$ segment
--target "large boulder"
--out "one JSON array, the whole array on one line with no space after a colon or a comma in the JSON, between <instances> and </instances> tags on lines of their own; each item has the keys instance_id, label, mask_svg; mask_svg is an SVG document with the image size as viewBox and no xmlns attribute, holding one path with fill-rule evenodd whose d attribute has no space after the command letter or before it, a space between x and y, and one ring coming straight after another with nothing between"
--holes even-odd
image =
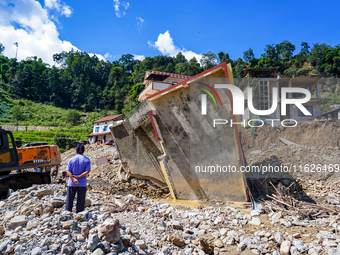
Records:
<instances>
[{"instance_id":1,"label":"large boulder","mask_svg":"<svg viewBox=\"0 0 340 255\"><path fill-rule=\"evenodd\" d=\"M107 241L114 244L120 240L120 233L119 224L119 220L117 220L107 219L103 224L99 225L98 230L98 234L99 238L103 241Z\"/></svg>"}]
</instances>

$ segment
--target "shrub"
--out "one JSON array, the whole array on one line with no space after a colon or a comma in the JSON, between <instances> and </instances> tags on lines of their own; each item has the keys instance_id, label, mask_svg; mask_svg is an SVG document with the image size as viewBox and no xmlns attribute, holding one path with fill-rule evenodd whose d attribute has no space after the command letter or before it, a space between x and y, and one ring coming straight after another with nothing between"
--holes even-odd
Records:
<instances>
[{"instance_id":1,"label":"shrub","mask_svg":"<svg viewBox=\"0 0 340 255\"><path fill-rule=\"evenodd\" d=\"M75 126L79 125L81 117L81 116L78 111L74 110L71 110L67 112L65 118L66 122L70 123L71 125Z\"/></svg>"},{"instance_id":2,"label":"shrub","mask_svg":"<svg viewBox=\"0 0 340 255\"><path fill-rule=\"evenodd\" d=\"M63 150L67 150L74 147L76 140L62 133L57 133L54 137L53 139L55 144L61 149Z\"/></svg>"}]
</instances>

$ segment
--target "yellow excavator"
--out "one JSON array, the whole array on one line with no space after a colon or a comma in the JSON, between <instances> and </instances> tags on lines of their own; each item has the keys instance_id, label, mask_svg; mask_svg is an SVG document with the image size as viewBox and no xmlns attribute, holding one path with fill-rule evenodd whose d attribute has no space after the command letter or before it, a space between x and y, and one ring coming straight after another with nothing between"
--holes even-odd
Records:
<instances>
[{"instance_id":1,"label":"yellow excavator","mask_svg":"<svg viewBox=\"0 0 340 255\"><path fill-rule=\"evenodd\" d=\"M45 168L61 164L61 157L58 146L54 145L49 145L46 143L29 143L21 147L21 142L17 141L15 142L12 132L5 130L0 127L0 197L7 195L8 188L14 190L22 188L26 188L34 184L43 184L51 182L50 172L21 172L20 170L30 168ZM20 173L10 174L12 170L17 170Z\"/></svg>"}]
</instances>

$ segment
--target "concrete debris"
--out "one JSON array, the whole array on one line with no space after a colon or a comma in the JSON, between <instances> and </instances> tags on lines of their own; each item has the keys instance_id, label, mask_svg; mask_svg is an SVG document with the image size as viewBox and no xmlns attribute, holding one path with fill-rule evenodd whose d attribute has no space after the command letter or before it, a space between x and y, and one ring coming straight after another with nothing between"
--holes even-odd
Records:
<instances>
[{"instance_id":1,"label":"concrete debris","mask_svg":"<svg viewBox=\"0 0 340 255\"><path fill-rule=\"evenodd\" d=\"M287 140L279 137L280 141L286 145L289 146L301 146L293 142Z\"/></svg>"},{"instance_id":2,"label":"concrete debris","mask_svg":"<svg viewBox=\"0 0 340 255\"><path fill-rule=\"evenodd\" d=\"M49 207L45 214L35 214L36 208L46 208L51 202L65 193L66 187L60 184L34 186L18 191L18 197L3 200L0 210L0 245L1 253L14 254L152 254L210 254L233 254L244 252L259 254L271 254L279 248L280 254L296 254L312 251L316 254L334 252L340 245L340 240L337 235L340 218L336 213L326 218L304 219L295 214L277 213L250 216L251 206L245 207L235 207L225 203L214 204L205 208L195 207L178 206L137 197L131 194L122 195L104 194L88 191L87 197L92 203L85 211L77 214L64 211L64 204L60 207ZM51 194L38 197L32 195L29 200L25 200L25 196L33 191L45 189L53 190ZM287 228L279 221L284 220L294 223L291 228ZM116 204L120 204L124 208L120 211L111 211ZM16 206L17 210L9 211ZM260 224L253 223L259 220Z\"/></svg>"}]
</instances>

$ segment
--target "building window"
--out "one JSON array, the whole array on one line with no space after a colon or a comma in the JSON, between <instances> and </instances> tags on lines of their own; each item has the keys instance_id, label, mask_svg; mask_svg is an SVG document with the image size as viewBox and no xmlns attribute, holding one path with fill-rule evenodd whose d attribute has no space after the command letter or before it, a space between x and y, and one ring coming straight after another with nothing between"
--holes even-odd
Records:
<instances>
[{"instance_id":1,"label":"building window","mask_svg":"<svg viewBox=\"0 0 340 255\"><path fill-rule=\"evenodd\" d=\"M99 132L99 127L95 127L95 132Z\"/></svg>"},{"instance_id":2,"label":"building window","mask_svg":"<svg viewBox=\"0 0 340 255\"><path fill-rule=\"evenodd\" d=\"M104 131L108 131L108 125L107 125L103 127L103 131L106 132Z\"/></svg>"},{"instance_id":3,"label":"building window","mask_svg":"<svg viewBox=\"0 0 340 255\"><path fill-rule=\"evenodd\" d=\"M262 80L260 80L259 83L259 106L260 110L267 110L269 109L268 104L269 106L269 86L268 81Z\"/></svg>"},{"instance_id":4,"label":"building window","mask_svg":"<svg viewBox=\"0 0 340 255\"><path fill-rule=\"evenodd\" d=\"M313 116L313 107L311 106L305 106L305 107ZM303 113L299 108L298 111L298 116L305 116L305 114L303 114Z\"/></svg>"}]
</instances>

